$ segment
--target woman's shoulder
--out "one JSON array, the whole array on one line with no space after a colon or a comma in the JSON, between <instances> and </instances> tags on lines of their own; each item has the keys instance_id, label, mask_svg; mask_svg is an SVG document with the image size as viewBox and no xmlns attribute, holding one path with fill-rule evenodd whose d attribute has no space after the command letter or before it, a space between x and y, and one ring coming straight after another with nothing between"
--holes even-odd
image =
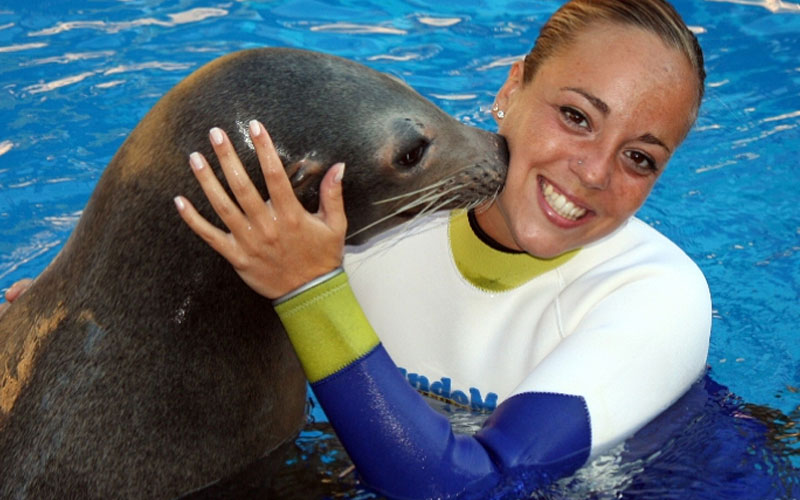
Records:
<instances>
[{"instance_id":1,"label":"woman's shoulder","mask_svg":"<svg viewBox=\"0 0 800 500\"><path fill-rule=\"evenodd\" d=\"M687 308L697 311L698 316L704 316L710 307L710 294L708 284L702 271L695 261L677 245L650 225L633 217L615 233L583 249L561 270L564 287L561 294L562 300L571 297L577 302L589 304L613 296L626 296L628 300L651 302L658 296L662 309L666 303L679 308Z\"/></svg>"},{"instance_id":2,"label":"woman's shoulder","mask_svg":"<svg viewBox=\"0 0 800 500\"><path fill-rule=\"evenodd\" d=\"M650 273L685 273L702 277L702 273L696 263L682 248L649 224L637 218L633 217L615 232L581 250L574 260L578 267L585 267L584 271L607 272L611 270L619 271L626 270Z\"/></svg>"}]
</instances>

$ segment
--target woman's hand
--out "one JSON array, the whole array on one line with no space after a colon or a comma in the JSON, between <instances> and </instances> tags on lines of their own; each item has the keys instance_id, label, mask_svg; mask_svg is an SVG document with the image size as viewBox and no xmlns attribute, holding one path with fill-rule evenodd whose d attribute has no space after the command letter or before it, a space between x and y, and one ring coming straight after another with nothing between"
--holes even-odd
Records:
<instances>
[{"instance_id":1,"label":"woman's hand","mask_svg":"<svg viewBox=\"0 0 800 500\"><path fill-rule=\"evenodd\" d=\"M263 125L255 120L250 123L250 132L268 189L270 199L266 203L251 182L226 134L216 127L210 131L210 140L222 167L226 179L239 205L233 202L218 181L205 158L197 152L190 155L190 163L197 179L215 211L230 231L226 232L214 226L201 216L186 198L179 196L174 199L181 216L190 228L233 265L236 271L249 286L263 296L274 299L284 295L341 265L347 224L342 198L341 179L344 173L344 164L339 163L330 168L321 182L319 211L314 214L307 212L297 199L279 158Z\"/></svg>"}]
</instances>

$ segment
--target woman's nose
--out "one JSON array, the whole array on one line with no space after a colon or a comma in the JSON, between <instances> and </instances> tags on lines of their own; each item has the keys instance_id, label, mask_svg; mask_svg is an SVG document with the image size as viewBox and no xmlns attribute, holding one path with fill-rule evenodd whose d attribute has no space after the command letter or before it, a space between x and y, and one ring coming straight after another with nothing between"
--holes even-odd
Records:
<instances>
[{"instance_id":1,"label":"woman's nose","mask_svg":"<svg viewBox=\"0 0 800 500\"><path fill-rule=\"evenodd\" d=\"M582 185L587 189L600 190L604 190L609 186L614 167L613 158L598 155L589 155L582 158L571 161L571 169L580 180Z\"/></svg>"}]
</instances>

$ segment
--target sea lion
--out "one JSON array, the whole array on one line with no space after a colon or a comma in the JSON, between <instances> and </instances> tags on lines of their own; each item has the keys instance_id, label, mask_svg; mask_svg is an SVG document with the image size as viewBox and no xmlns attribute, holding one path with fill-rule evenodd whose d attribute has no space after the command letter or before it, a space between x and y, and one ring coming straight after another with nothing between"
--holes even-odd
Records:
<instances>
[{"instance_id":1,"label":"sea lion","mask_svg":"<svg viewBox=\"0 0 800 500\"><path fill-rule=\"evenodd\" d=\"M319 180L327 167L342 160L349 170L343 184L346 211L355 241L424 209L470 205L496 193L504 180L508 154L503 138L459 123L398 80L347 60L314 52L272 48L240 51L211 62L187 77L160 100L126 139L103 173L78 224L62 251L28 290L0 316L0 498L102 497L107 498L152 498L176 496L232 475L294 437L304 420L305 380L295 355L269 302L248 289L227 263L185 226L171 204L176 193L188 196L207 219L218 222L188 167L187 155L200 150L219 169L207 138L209 128L217 125L228 131L251 177L266 196L255 153L248 143L246 124L255 117L266 125L303 204L311 210L316 208Z\"/></svg>"}]
</instances>

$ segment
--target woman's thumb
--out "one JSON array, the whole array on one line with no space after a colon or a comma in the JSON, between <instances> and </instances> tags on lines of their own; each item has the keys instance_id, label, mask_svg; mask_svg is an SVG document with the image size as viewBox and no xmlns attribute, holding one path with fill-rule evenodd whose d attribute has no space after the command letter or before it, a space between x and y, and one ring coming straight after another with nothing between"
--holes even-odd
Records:
<instances>
[{"instance_id":1,"label":"woman's thumb","mask_svg":"<svg viewBox=\"0 0 800 500\"><path fill-rule=\"evenodd\" d=\"M345 163L335 163L328 171L322 181L322 185L320 191L320 206L319 213L321 217L330 228L335 231L344 234L347 228L347 223L342 192L342 180L345 170Z\"/></svg>"}]
</instances>

